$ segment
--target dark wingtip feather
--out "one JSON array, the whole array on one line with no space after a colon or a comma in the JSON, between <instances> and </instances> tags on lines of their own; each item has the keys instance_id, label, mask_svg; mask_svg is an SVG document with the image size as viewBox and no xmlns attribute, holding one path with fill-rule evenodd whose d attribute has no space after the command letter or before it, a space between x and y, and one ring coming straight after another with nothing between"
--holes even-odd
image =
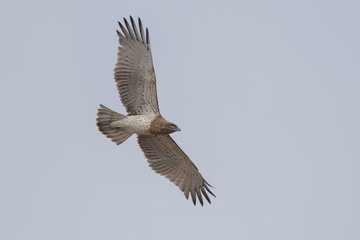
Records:
<instances>
[{"instance_id":1,"label":"dark wingtip feather","mask_svg":"<svg viewBox=\"0 0 360 240\"><path fill-rule=\"evenodd\" d=\"M208 183L208 182L204 180L205 184L213 188L216 188L214 187Z\"/></svg>"},{"instance_id":2,"label":"dark wingtip feather","mask_svg":"<svg viewBox=\"0 0 360 240\"><path fill-rule=\"evenodd\" d=\"M144 33L142 22L140 18L141 17L138 17L138 21L140 32L142 43L145 44Z\"/></svg>"},{"instance_id":3,"label":"dark wingtip feather","mask_svg":"<svg viewBox=\"0 0 360 240\"><path fill-rule=\"evenodd\" d=\"M138 41L141 41L141 37L140 36L135 22L133 18L130 16L130 19L133 30L136 37L137 42Z\"/></svg>"},{"instance_id":4,"label":"dark wingtip feather","mask_svg":"<svg viewBox=\"0 0 360 240\"><path fill-rule=\"evenodd\" d=\"M118 24L121 29L122 25L120 21L118 21Z\"/></svg>"},{"instance_id":5,"label":"dark wingtip feather","mask_svg":"<svg viewBox=\"0 0 360 240\"><path fill-rule=\"evenodd\" d=\"M210 205L211 203L211 201L209 197L203 187L202 189L201 187L201 191L204 196L208 202Z\"/></svg>"},{"instance_id":6,"label":"dark wingtip feather","mask_svg":"<svg viewBox=\"0 0 360 240\"><path fill-rule=\"evenodd\" d=\"M127 29L127 33L128 32L131 39L135 39L135 36L132 29L131 30L131 25L130 27L129 23L126 18L124 18L124 22Z\"/></svg>"},{"instance_id":7,"label":"dark wingtip feather","mask_svg":"<svg viewBox=\"0 0 360 240\"><path fill-rule=\"evenodd\" d=\"M189 193L186 194L184 191L184 194L187 200L189 197Z\"/></svg>"},{"instance_id":8,"label":"dark wingtip feather","mask_svg":"<svg viewBox=\"0 0 360 240\"><path fill-rule=\"evenodd\" d=\"M146 28L146 44L150 45L150 40L148 28Z\"/></svg>"},{"instance_id":9,"label":"dark wingtip feather","mask_svg":"<svg viewBox=\"0 0 360 240\"><path fill-rule=\"evenodd\" d=\"M193 190L189 193L191 193L192 200L194 205L196 205L196 195L194 190Z\"/></svg>"},{"instance_id":10,"label":"dark wingtip feather","mask_svg":"<svg viewBox=\"0 0 360 240\"><path fill-rule=\"evenodd\" d=\"M202 194L201 194L199 189L196 189L196 193L200 202L201 206L203 206L203 201Z\"/></svg>"},{"instance_id":11,"label":"dark wingtip feather","mask_svg":"<svg viewBox=\"0 0 360 240\"><path fill-rule=\"evenodd\" d=\"M211 187L209 184L207 184L207 182L205 182L206 184L204 186L206 190L213 196L216 198L216 197L214 193L212 193L212 192L209 188L208 186L210 186ZM207 186L207 185L209 185Z\"/></svg>"},{"instance_id":12,"label":"dark wingtip feather","mask_svg":"<svg viewBox=\"0 0 360 240\"><path fill-rule=\"evenodd\" d=\"M119 22L118 21L119 27L120 27L122 31L125 36L126 37L130 37L129 34L126 29L123 25L124 24L122 24Z\"/></svg>"}]
</instances>

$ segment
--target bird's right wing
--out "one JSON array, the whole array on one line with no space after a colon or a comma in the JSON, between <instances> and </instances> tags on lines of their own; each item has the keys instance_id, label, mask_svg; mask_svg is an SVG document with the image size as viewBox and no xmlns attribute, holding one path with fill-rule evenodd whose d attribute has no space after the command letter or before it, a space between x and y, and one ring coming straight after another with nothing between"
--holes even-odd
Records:
<instances>
[{"instance_id":1,"label":"bird's right wing","mask_svg":"<svg viewBox=\"0 0 360 240\"><path fill-rule=\"evenodd\" d=\"M131 22L131 26L125 18L124 19L125 27L119 22L122 33L118 31L119 41L118 57L114 73L116 83L120 96L121 100L125 107L129 115L146 115L153 114L160 115L157 96L155 71L154 71L151 51L149 33L146 27L146 36L141 21L139 17L139 32L132 17L130 17Z\"/></svg>"},{"instance_id":2,"label":"bird's right wing","mask_svg":"<svg viewBox=\"0 0 360 240\"><path fill-rule=\"evenodd\" d=\"M150 167L156 172L166 177L183 191L187 199L188 199L190 192L194 205L196 204L196 195L203 206L203 195L210 204L211 202L207 192L216 197L210 190L208 186L210 186L205 180L199 172L197 168L189 158L169 135L138 135L138 142L145 155L148 160Z\"/></svg>"}]
</instances>

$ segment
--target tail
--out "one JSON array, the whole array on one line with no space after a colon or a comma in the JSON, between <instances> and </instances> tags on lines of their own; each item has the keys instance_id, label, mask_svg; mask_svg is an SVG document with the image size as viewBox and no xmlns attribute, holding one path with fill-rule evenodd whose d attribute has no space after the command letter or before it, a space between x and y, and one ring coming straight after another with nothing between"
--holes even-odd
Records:
<instances>
[{"instance_id":1,"label":"tail","mask_svg":"<svg viewBox=\"0 0 360 240\"><path fill-rule=\"evenodd\" d=\"M122 143L129 138L132 134L115 128L110 127L110 123L121 119L126 118L126 116L118 113L102 105L101 104L97 114L98 118L96 120L99 131L105 135L118 145Z\"/></svg>"}]
</instances>

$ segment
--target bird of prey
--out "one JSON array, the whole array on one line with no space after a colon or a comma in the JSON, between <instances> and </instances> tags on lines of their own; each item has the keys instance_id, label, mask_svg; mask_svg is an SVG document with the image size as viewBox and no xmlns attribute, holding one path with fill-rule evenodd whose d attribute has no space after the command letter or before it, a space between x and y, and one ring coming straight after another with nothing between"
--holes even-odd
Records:
<instances>
[{"instance_id":1,"label":"bird of prey","mask_svg":"<svg viewBox=\"0 0 360 240\"><path fill-rule=\"evenodd\" d=\"M147 27L145 33L140 17L138 20L138 27L130 15L130 24L124 17L124 25L119 22L119 25L122 32L116 31L119 38L118 56L116 65L114 71L114 77L121 100L128 114L127 116L118 113L100 104L97 115L97 124L99 131L118 145L122 143L132 135L137 133L138 143L149 163L149 165L155 172L164 176L176 185L184 193L186 198L189 199L189 193L195 206L197 198L202 206L203 204L203 195L210 204L211 202L207 192L216 197L209 189L209 185L202 176L195 165L170 136L169 134L181 130L178 126L161 116L158 104L156 85L156 79L153 65L149 34Z\"/></svg>"}]
</instances>

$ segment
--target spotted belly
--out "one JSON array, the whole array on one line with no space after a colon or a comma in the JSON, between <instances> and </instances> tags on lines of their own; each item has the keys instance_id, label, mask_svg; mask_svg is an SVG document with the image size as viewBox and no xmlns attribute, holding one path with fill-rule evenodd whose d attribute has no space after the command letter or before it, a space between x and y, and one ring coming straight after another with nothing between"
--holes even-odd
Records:
<instances>
[{"instance_id":1,"label":"spotted belly","mask_svg":"<svg viewBox=\"0 0 360 240\"><path fill-rule=\"evenodd\" d=\"M126 118L110 123L110 126L114 128L118 128L120 130L125 131L130 133L141 134L150 134L149 129L151 122L158 116L154 115L135 115L133 116L127 116Z\"/></svg>"}]
</instances>

